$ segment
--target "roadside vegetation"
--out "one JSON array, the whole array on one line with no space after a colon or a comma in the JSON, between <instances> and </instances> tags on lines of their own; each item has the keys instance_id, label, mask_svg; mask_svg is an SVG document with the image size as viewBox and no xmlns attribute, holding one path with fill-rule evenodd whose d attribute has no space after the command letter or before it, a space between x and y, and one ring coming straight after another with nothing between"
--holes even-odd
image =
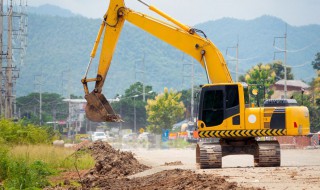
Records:
<instances>
[{"instance_id":1,"label":"roadside vegetation","mask_svg":"<svg viewBox=\"0 0 320 190\"><path fill-rule=\"evenodd\" d=\"M49 176L59 175L59 173L66 171L74 171L91 168L93 166L94 162L93 158L86 152L76 152L72 149L68 149L59 147L53 147L51 144L52 140L56 138L56 134L48 127L44 127L27 124L23 121L17 122L18 123L4 119L0 119L0 189L40 189L51 184L48 179Z\"/></svg>"}]
</instances>

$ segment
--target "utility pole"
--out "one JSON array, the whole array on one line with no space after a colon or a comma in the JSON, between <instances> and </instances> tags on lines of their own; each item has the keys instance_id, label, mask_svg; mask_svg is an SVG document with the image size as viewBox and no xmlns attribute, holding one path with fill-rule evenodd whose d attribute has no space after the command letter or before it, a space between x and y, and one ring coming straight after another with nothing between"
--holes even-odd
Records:
<instances>
[{"instance_id":1,"label":"utility pole","mask_svg":"<svg viewBox=\"0 0 320 190\"><path fill-rule=\"evenodd\" d=\"M3 75L2 71L3 57L4 55L3 50L2 46L3 47L3 16L4 16L3 9L3 0L0 0L0 89L0 115L4 114L4 105L3 92L4 90L2 85Z\"/></svg>"},{"instance_id":2,"label":"utility pole","mask_svg":"<svg viewBox=\"0 0 320 190\"><path fill-rule=\"evenodd\" d=\"M145 53L143 56L143 62L142 60L143 68L143 72L142 70L143 74L143 83L142 81L143 87L143 102L147 101L146 100L145 91Z\"/></svg>"},{"instance_id":3,"label":"utility pole","mask_svg":"<svg viewBox=\"0 0 320 190\"><path fill-rule=\"evenodd\" d=\"M274 37L274 39L273 46L275 47L276 38L277 39L284 39L284 50L275 51L274 54L274 60L275 58L275 54L278 53L284 53L284 65L283 63L284 71L284 99L288 98L287 97L287 62L286 64L287 60L287 23L285 26L285 31L284 36L282 36Z\"/></svg>"},{"instance_id":4,"label":"utility pole","mask_svg":"<svg viewBox=\"0 0 320 190\"><path fill-rule=\"evenodd\" d=\"M287 38L287 24L286 27L284 37L284 97L286 100L287 96L287 66L286 62L287 58L287 42L286 44Z\"/></svg>"},{"instance_id":5,"label":"utility pole","mask_svg":"<svg viewBox=\"0 0 320 190\"><path fill-rule=\"evenodd\" d=\"M8 0L6 6L8 7L5 9L4 8L3 0L0 0L0 65L0 85L1 89L0 98L0 111L2 116L3 114L5 118L12 118L17 116L15 94L14 84L15 80L19 77L19 69L17 69L17 65L22 64L26 46L27 23L26 14L22 12L23 8L22 2L28 0L20 0L20 8L15 9L19 12L15 12L13 5L16 4L13 0ZM20 57L15 55L13 49L18 49L20 52ZM7 38L6 40L2 40L5 35ZM5 23L4 21L5 16L7 20ZM13 59L14 54L16 59L14 61ZM14 72L18 72L18 74L14 74ZM3 26L7 24L7 27ZM8 28L5 31L4 28ZM8 11L6 12L6 14L4 10ZM5 76L2 74L5 73Z\"/></svg>"},{"instance_id":6,"label":"utility pole","mask_svg":"<svg viewBox=\"0 0 320 190\"><path fill-rule=\"evenodd\" d=\"M42 123L42 84L43 86L42 79L42 69L41 71L41 75L35 75L35 81L36 83L34 84L39 85L39 123L41 127ZM38 76L41 78L37 81L36 82L36 77Z\"/></svg>"},{"instance_id":7,"label":"utility pole","mask_svg":"<svg viewBox=\"0 0 320 190\"><path fill-rule=\"evenodd\" d=\"M194 121L194 61L192 58L192 62L191 65L192 63L191 72L192 76L191 85L191 119L193 123Z\"/></svg>"},{"instance_id":8,"label":"utility pole","mask_svg":"<svg viewBox=\"0 0 320 190\"><path fill-rule=\"evenodd\" d=\"M142 86L143 90L142 88L143 93L142 91L143 97L143 102L147 101L146 100L145 91L145 80L146 82L145 77L145 54L143 54L142 65L142 70L137 69L137 65L136 67L137 62L136 61L134 65L135 75L135 82L137 82L137 73L142 73L143 77L142 75Z\"/></svg>"},{"instance_id":9,"label":"utility pole","mask_svg":"<svg viewBox=\"0 0 320 190\"><path fill-rule=\"evenodd\" d=\"M40 86L39 89L40 87L39 93L39 97L40 101L39 106L39 113L40 127L42 124L42 89L41 88L42 84L38 85Z\"/></svg>"},{"instance_id":10,"label":"utility pole","mask_svg":"<svg viewBox=\"0 0 320 190\"><path fill-rule=\"evenodd\" d=\"M7 58L6 77L6 89L5 108L5 117L8 118L12 118L12 89L13 85L12 80L12 66L13 68L12 61L12 19L13 11L12 0L11 0L8 12L8 35L7 33L8 38L7 43L8 43L7 54Z\"/></svg>"},{"instance_id":11,"label":"utility pole","mask_svg":"<svg viewBox=\"0 0 320 190\"><path fill-rule=\"evenodd\" d=\"M133 96L134 100L134 133L136 133L136 97L138 97L138 95L134 95L136 96Z\"/></svg>"},{"instance_id":12,"label":"utility pole","mask_svg":"<svg viewBox=\"0 0 320 190\"><path fill-rule=\"evenodd\" d=\"M239 48L239 37L236 45L231 47L227 47L226 52L226 57L228 54L228 50L231 49L236 49L236 58L234 59L229 60L231 61L236 61L236 74L235 79L236 77L236 82L238 82L238 68L239 60L238 56L239 50L238 52Z\"/></svg>"},{"instance_id":13,"label":"utility pole","mask_svg":"<svg viewBox=\"0 0 320 190\"><path fill-rule=\"evenodd\" d=\"M183 71L185 67L184 66L191 66L191 74L183 75L183 80L184 82L184 77L191 77L191 98L190 105L191 103L190 114L190 121L194 122L194 76L195 78L194 69L194 61L193 58L191 63L183 63L183 69ZM184 59L184 55L183 53L182 62ZM188 70L187 73L189 73ZM184 71L183 72L184 74Z\"/></svg>"}]
</instances>

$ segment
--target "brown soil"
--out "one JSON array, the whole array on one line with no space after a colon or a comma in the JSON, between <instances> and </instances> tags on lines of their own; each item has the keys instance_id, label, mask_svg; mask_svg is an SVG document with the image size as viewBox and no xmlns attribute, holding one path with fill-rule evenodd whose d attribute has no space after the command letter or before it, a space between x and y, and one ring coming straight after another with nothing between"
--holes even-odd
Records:
<instances>
[{"instance_id":1,"label":"brown soil","mask_svg":"<svg viewBox=\"0 0 320 190\"><path fill-rule=\"evenodd\" d=\"M77 151L86 150L90 150L96 162L95 167L82 176L82 187L75 187L66 182L63 187L47 188L48 189L111 189L118 190L123 189L134 190L143 189L147 190L164 189L196 189L200 190L204 189L255 189L240 186L235 182L229 182L223 177L218 177L217 175L207 174L200 174L190 170L175 169L162 171L154 174L141 177L133 177L129 178L129 176L143 171L151 168L150 167L140 164L131 152L122 152L111 147L108 143L102 142L96 142L81 148ZM165 163L166 166L178 165L182 165L181 161Z\"/></svg>"},{"instance_id":2,"label":"brown soil","mask_svg":"<svg viewBox=\"0 0 320 190\"><path fill-rule=\"evenodd\" d=\"M188 189L196 190L211 189L218 189L222 190L237 189L259 189L257 188L247 188L238 186L236 182L227 182L224 178L211 175L203 174L197 174L189 170L176 169L172 170L168 170L164 171L148 176L129 179L127 178L114 179L110 179L101 178L92 186L86 186L86 188L92 188L94 187L100 189L107 189L122 190L120 189L137 190L144 189L144 190L167 189L173 190Z\"/></svg>"},{"instance_id":3,"label":"brown soil","mask_svg":"<svg viewBox=\"0 0 320 190\"><path fill-rule=\"evenodd\" d=\"M125 152L118 150L114 149L112 146L105 142L98 141L86 147L79 149L80 150L86 149L90 151L96 162L95 167L93 168L85 175L86 181L94 181L101 176L105 178L120 178L140 172L150 168L150 167L144 165L139 163L134 157L133 153L129 152Z\"/></svg>"},{"instance_id":4,"label":"brown soil","mask_svg":"<svg viewBox=\"0 0 320 190\"><path fill-rule=\"evenodd\" d=\"M164 166L170 166L183 165L181 161L176 161L172 162L165 162Z\"/></svg>"}]
</instances>

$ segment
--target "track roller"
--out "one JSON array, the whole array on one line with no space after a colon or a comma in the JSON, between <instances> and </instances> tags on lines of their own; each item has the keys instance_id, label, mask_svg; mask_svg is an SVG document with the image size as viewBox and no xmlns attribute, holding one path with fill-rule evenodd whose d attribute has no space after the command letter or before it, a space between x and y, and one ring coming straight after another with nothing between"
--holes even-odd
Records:
<instances>
[{"instance_id":1,"label":"track roller","mask_svg":"<svg viewBox=\"0 0 320 190\"><path fill-rule=\"evenodd\" d=\"M220 144L218 143L200 143L197 145L196 152L196 161L200 169L220 168L222 167L222 149Z\"/></svg>"},{"instance_id":2,"label":"track roller","mask_svg":"<svg viewBox=\"0 0 320 190\"><path fill-rule=\"evenodd\" d=\"M254 156L255 167L276 167L280 166L281 159L280 148L278 141L257 141L257 144L258 148L256 153Z\"/></svg>"}]
</instances>

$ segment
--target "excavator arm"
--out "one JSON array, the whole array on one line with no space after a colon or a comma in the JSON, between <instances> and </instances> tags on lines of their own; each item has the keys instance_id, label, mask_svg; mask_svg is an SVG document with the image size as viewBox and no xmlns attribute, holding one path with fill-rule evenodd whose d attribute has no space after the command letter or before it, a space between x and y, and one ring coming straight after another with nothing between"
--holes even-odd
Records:
<instances>
[{"instance_id":1,"label":"excavator arm","mask_svg":"<svg viewBox=\"0 0 320 190\"><path fill-rule=\"evenodd\" d=\"M116 122L121 121L120 116L116 115L107 100L102 93L102 88L109 69L114 51L125 20L151 34L178 49L191 56L199 62L203 66L206 71L208 83L231 83L233 82L225 61L221 53L215 45L208 39L202 31L192 28L181 23L156 8L145 3L139 0L140 2L149 7L149 9L167 20L169 22L165 22L141 13L137 12L125 7L124 0L110 0L109 8L100 27L90 58L90 61L84 77L82 81L85 93L85 97L87 101L86 112L88 119L99 122L106 121ZM98 70L96 78L87 78L89 68L94 57L102 35L103 35L103 39ZM90 94L87 84L89 82L95 82L95 88ZM196 32L202 32L204 36L203 37Z\"/></svg>"}]
</instances>

